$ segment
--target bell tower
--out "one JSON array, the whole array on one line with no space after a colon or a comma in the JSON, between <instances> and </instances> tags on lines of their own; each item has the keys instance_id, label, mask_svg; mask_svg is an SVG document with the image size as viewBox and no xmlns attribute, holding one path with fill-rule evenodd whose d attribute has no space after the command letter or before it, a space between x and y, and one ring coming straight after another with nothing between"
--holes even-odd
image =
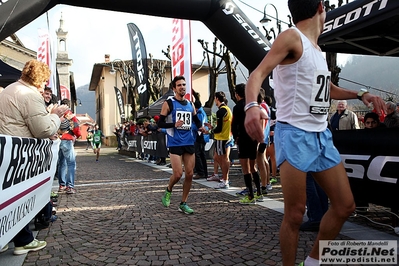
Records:
<instances>
[{"instance_id":1,"label":"bell tower","mask_svg":"<svg viewBox=\"0 0 399 266\"><path fill-rule=\"evenodd\" d=\"M57 52L56 61L58 74L59 78L61 93L60 100L64 98L71 99L71 95L70 73L69 68L72 64L72 59L68 59L67 42L67 38L68 32L64 30L64 21L62 17L62 13L61 12L60 25L56 32L57 38Z\"/></svg>"}]
</instances>

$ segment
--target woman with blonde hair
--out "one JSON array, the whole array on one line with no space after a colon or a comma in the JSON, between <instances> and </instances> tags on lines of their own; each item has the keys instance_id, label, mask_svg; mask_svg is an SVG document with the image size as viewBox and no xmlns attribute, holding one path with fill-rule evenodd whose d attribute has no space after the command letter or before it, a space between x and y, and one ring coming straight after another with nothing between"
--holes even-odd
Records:
<instances>
[{"instance_id":1,"label":"woman with blonde hair","mask_svg":"<svg viewBox=\"0 0 399 266\"><path fill-rule=\"evenodd\" d=\"M29 60L25 65L21 73L21 75L20 79L25 82L31 85L40 89L40 88L44 90L45 85L48 81L50 77L51 72L49 68L45 63L35 60Z\"/></svg>"},{"instance_id":2,"label":"woman with blonde hair","mask_svg":"<svg viewBox=\"0 0 399 266\"><path fill-rule=\"evenodd\" d=\"M60 119L69 107L63 105L59 106L56 103L51 110L47 111L44 104L42 95L38 92L43 91L50 76L50 70L45 63L34 60L30 60L25 65L21 73L21 78L17 81L7 86L1 95L0 116L0 134L24 137L43 138L50 138L54 137L60 124Z\"/></svg>"}]
</instances>

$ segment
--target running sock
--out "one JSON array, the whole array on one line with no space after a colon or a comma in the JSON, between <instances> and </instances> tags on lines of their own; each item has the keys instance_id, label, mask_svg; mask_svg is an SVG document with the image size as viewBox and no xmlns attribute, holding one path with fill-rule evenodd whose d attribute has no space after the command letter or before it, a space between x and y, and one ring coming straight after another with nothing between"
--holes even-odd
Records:
<instances>
[{"instance_id":1,"label":"running sock","mask_svg":"<svg viewBox=\"0 0 399 266\"><path fill-rule=\"evenodd\" d=\"M254 172L253 174L252 172L252 175L255 185L257 189L257 193L260 195L261 195L260 182L260 178L258 172Z\"/></svg>"},{"instance_id":2,"label":"running sock","mask_svg":"<svg viewBox=\"0 0 399 266\"><path fill-rule=\"evenodd\" d=\"M252 184L252 175L250 174L245 174L244 177L245 184L249 192L248 195L251 199L255 196L254 195Z\"/></svg>"},{"instance_id":3,"label":"running sock","mask_svg":"<svg viewBox=\"0 0 399 266\"><path fill-rule=\"evenodd\" d=\"M263 154L267 147L267 144L265 143L260 143L258 147L258 152L261 154Z\"/></svg>"},{"instance_id":4,"label":"running sock","mask_svg":"<svg viewBox=\"0 0 399 266\"><path fill-rule=\"evenodd\" d=\"M304 260L304 265L307 266L319 266L319 260L312 258L308 256L307 257L305 261Z\"/></svg>"}]
</instances>

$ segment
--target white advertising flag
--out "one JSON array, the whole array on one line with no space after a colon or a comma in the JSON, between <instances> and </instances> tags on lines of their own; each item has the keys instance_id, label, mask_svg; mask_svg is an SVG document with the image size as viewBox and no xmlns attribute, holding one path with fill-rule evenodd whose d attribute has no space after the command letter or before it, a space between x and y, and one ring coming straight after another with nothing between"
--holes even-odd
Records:
<instances>
[{"instance_id":1,"label":"white advertising flag","mask_svg":"<svg viewBox=\"0 0 399 266\"><path fill-rule=\"evenodd\" d=\"M51 71L50 81L46 85L52 89L52 93L58 96L58 89L56 86L57 82L56 81L56 63L54 59L55 58L52 51L51 46L51 41L50 36L47 29L38 29L38 37L39 35L38 41L37 60L41 62L46 63L49 67Z\"/></svg>"}]
</instances>

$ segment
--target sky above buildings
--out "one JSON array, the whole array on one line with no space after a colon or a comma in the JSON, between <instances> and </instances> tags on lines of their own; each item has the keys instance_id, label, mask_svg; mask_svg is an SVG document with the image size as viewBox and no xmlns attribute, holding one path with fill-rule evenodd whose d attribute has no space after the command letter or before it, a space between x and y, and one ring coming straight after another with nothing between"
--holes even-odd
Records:
<instances>
[{"instance_id":1,"label":"sky above buildings","mask_svg":"<svg viewBox=\"0 0 399 266\"><path fill-rule=\"evenodd\" d=\"M18 36L25 46L33 50L37 50L38 42L38 29L48 29L56 50L56 31L59 27L61 15L64 21L63 28L68 32L67 47L69 58L74 61L70 69L74 74L76 88L90 83L92 69L94 64L104 62L104 54L110 54L112 60L118 59L125 60L130 60L132 55L127 27L128 22L136 24L142 33L145 41L147 52L152 54L155 59L166 59L162 52L171 43L172 33L172 19L134 14L76 7L65 5L58 5L53 8L17 32ZM252 21L255 25L261 28L259 21L263 16L264 6L269 3L277 7L278 18L284 22L288 22L287 16L289 12L286 1L278 0L267 1L251 0L233 0L236 4ZM191 42L193 62L197 63L201 62L203 49L197 40L202 39L212 44L214 36L201 21L191 21ZM266 9L266 14L276 18L276 11L269 4ZM340 56L339 63L345 62L347 56ZM276 29L276 21L274 20L269 24ZM282 22L282 30L288 28L286 24ZM337 4L338 1L332 0L330 4Z\"/></svg>"}]
</instances>

